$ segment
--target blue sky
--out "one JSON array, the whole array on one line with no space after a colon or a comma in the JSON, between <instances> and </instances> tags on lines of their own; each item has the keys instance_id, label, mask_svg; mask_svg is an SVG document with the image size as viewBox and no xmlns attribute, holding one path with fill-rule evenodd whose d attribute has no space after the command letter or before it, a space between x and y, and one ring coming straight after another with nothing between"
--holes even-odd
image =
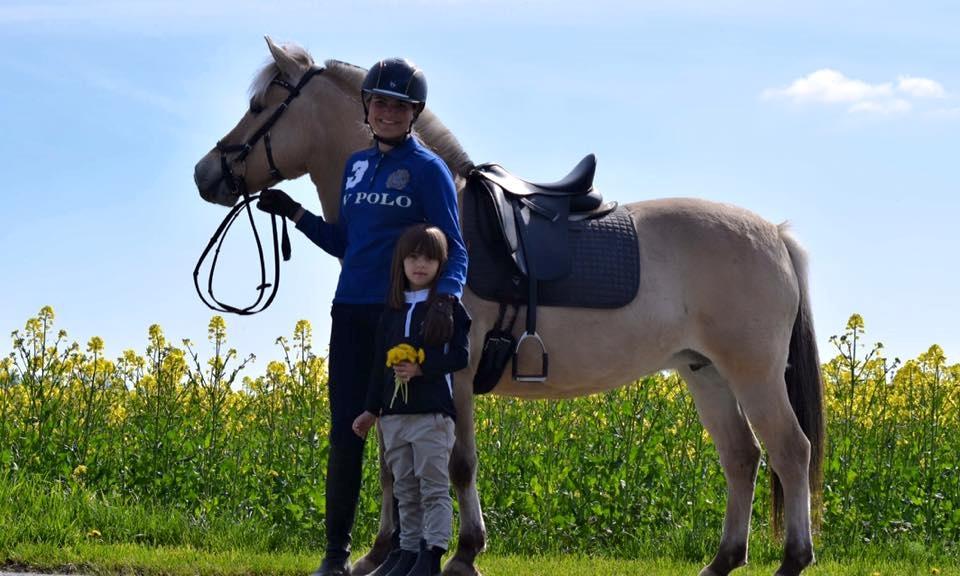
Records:
<instances>
[{"instance_id":1,"label":"blue sky","mask_svg":"<svg viewBox=\"0 0 960 576\"><path fill-rule=\"evenodd\" d=\"M841 332L852 312L864 315L869 339L883 341L890 356L912 358L938 342L953 362L960 354L957 251L960 246L957 153L960 148L959 6L953 2L750 2L745 0L621 2L482 1L438 0L332 2L182 1L1 1L0 9L0 102L2 106L0 243L4 270L0 330L17 330L44 305L54 306L58 324L80 343L101 335L111 357L128 348L145 349L148 325L159 322L170 339L204 342L211 313L196 299L191 278L194 262L225 211L201 200L192 182L193 165L242 116L251 77L269 56L262 36L304 45L318 62L331 57L367 67L379 58L401 54L417 62L429 75L431 107L459 139L475 162L495 161L531 180L556 180L588 152L599 156L596 184L607 198L623 202L670 196L694 196L742 205L775 222L789 220L810 254L814 313L823 358L835 354L826 339ZM313 322L316 348L325 351L338 263L294 232L292 262L285 264L278 301L265 313L251 318L227 317L230 345L259 357L254 372L281 354L273 342L303 317ZM258 277L239 224L218 284L225 300L240 302L251 296ZM304 179L283 186L308 207L320 211L312 185Z\"/></svg>"}]
</instances>

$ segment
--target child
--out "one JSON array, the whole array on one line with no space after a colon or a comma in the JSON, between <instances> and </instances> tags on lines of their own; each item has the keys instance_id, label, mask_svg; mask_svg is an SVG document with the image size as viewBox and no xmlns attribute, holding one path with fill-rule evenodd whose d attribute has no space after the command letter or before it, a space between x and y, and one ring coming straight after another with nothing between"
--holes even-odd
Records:
<instances>
[{"instance_id":1,"label":"child","mask_svg":"<svg viewBox=\"0 0 960 576\"><path fill-rule=\"evenodd\" d=\"M452 373L465 368L469 359L468 336L471 319L459 301L453 305L454 331L449 343L438 347L428 347L423 344L422 326L425 313L436 294L437 277L447 259L447 239L439 228L422 224L411 227L399 238L394 251L387 305L377 331L376 357L364 412L353 423L354 432L363 438L379 416L386 461L393 474L395 496L399 503L400 527L400 546L374 574L378 576L434 576L440 574L440 562L451 536L452 504L449 492L448 464L455 437ZM389 361L393 370L386 370Z\"/></svg>"}]
</instances>

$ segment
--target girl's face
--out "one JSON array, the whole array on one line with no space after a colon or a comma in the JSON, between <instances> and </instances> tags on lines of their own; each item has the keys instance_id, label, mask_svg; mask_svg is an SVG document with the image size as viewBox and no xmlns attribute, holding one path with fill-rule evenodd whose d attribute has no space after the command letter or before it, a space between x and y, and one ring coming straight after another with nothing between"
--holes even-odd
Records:
<instances>
[{"instance_id":1,"label":"girl's face","mask_svg":"<svg viewBox=\"0 0 960 576\"><path fill-rule=\"evenodd\" d=\"M420 290L430 287L439 270L440 264L439 260L433 259L418 253L412 253L403 259L404 272L408 283L409 289L413 291Z\"/></svg>"}]
</instances>

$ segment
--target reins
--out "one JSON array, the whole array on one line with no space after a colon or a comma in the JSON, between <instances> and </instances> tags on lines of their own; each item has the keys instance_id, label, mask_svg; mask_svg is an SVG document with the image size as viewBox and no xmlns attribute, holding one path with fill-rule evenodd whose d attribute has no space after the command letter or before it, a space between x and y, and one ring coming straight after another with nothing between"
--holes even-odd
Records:
<instances>
[{"instance_id":1,"label":"reins","mask_svg":"<svg viewBox=\"0 0 960 576\"><path fill-rule=\"evenodd\" d=\"M274 276L272 282L268 282L263 248L250 205L259 198L259 194L249 195L242 175L238 177L232 170L232 165L244 163L248 155L259 140L263 139L271 177L278 183L285 179L275 164L269 131L294 99L300 95L302 89L311 79L324 71L323 67L314 67L307 71L295 86L279 77L272 79L271 84L285 88L288 92L287 98L275 109L264 123L243 144L225 144L220 140L215 147L220 152L222 177L226 180L232 191L243 198L233 206L213 235L197 261L193 274L195 288L201 300L208 308L219 312L249 315L264 311L274 301L280 282L280 251L285 262L291 258L291 249L286 220L283 216L271 215L274 263ZM242 309L222 302L215 297L213 290L213 277L220 252L226 233L244 209L247 214L256 243L260 262L260 283L257 287L259 294L253 304ZM207 281L207 299L200 287L199 275L201 267L215 245L216 247ZM278 236L277 217L281 220L282 229L280 240ZM237 156L230 162L227 155L236 152ZM264 302L268 288L272 289Z\"/></svg>"},{"instance_id":2,"label":"reins","mask_svg":"<svg viewBox=\"0 0 960 576\"><path fill-rule=\"evenodd\" d=\"M205 305L216 311L241 315L251 315L265 310L275 298L280 282L280 258L281 244L283 260L289 261L291 254L291 246L288 234L286 220L283 216L271 215L274 263L274 279L272 283L267 282L265 261L263 248L250 206L253 202L259 198L259 194L251 195L244 193L244 198L233 207L217 229L199 258L193 273L195 287L198 295ZM246 211L256 242L260 264L261 281L257 288L259 295L254 303L244 308L239 308L222 302L215 297L213 290L213 278L221 248L227 232L244 209ZM210 300L205 297L200 287L199 274L203 263L214 246L216 246L207 281L207 290ZM278 243L277 219L282 220L282 238ZM267 289L273 287L264 303L260 306Z\"/></svg>"}]
</instances>

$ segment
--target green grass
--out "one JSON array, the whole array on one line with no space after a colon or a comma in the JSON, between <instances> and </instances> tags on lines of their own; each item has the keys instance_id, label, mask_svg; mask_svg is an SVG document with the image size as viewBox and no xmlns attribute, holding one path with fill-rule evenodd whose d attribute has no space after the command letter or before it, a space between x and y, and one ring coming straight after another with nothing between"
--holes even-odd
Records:
<instances>
[{"instance_id":1,"label":"green grass","mask_svg":"<svg viewBox=\"0 0 960 576\"><path fill-rule=\"evenodd\" d=\"M152 547L129 544L84 543L75 546L61 547L52 545L26 544L17 546L0 554L0 565L8 569L27 568L44 571L77 572L93 575L135 574L145 576L304 576L316 568L320 558L318 554L262 554L237 551L204 552L188 547ZM485 576L624 576L629 575L662 576L696 575L701 566L697 564L665 560L626 560L558 555L541 557L493 556L484 553L478 560L478 566ZM960 567L862 559L845 562L822 562L804 572L811 576L910 576L925 575L960 576ZM773 564L752 564L734 573L746 576L772 574L777 566Z\"/></svg>"}]
</instances>

